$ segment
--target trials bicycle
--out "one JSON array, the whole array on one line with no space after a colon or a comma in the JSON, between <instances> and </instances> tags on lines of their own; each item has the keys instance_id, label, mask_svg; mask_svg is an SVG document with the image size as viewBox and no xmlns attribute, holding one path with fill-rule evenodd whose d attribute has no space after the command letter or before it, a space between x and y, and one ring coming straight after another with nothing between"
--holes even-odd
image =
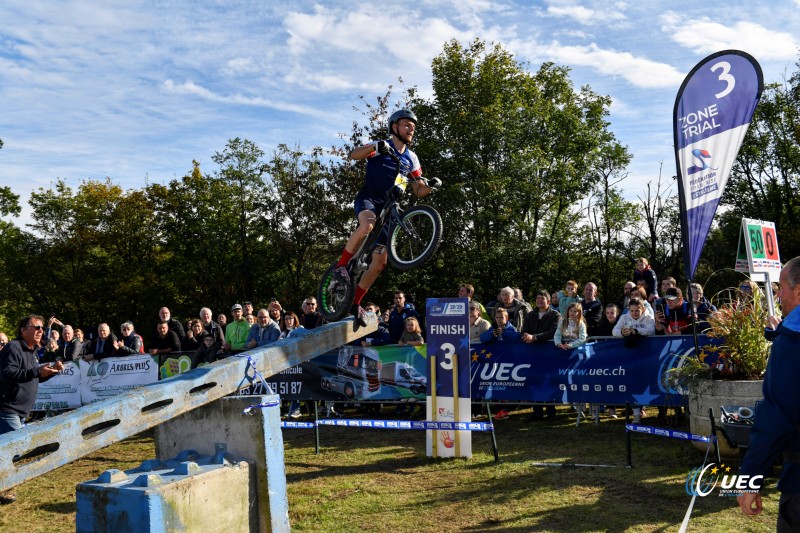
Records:
<instances>
[{"instance_id":1,"label":"trials bicycle","mask_svg":"<svg viewBox=\"0 0 800 533\"><path fill-rule=\"evenodd\" d=\"M433 256L440 244L442 237L442 218L435 209L426 205L417 205L405 211L400 208L399 201L408 184L416 179L404 176L400 170L400 158L392 152L388 152L396 165L396 173L395 184L387 193L383 209L378 214L373 228L346 266L350 279L349 283L341 282L332 275L338 266L335 260L325 272L319 284L317 298L321 315L329 322L339 321L349 313L354 299L356 286L360 278L367 269L373 250L380 244L385 244L387 250L389 265L401 271L406 271L420 266ZM381 239L387 236L386 240L381 243Z\"/></svg>"}]
</instances>

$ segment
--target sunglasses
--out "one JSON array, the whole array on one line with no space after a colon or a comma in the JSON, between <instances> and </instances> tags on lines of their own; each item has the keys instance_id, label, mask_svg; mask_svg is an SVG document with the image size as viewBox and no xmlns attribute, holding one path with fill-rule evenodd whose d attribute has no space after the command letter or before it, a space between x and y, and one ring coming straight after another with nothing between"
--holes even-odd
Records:
<instances>
[{"instance_id":1,"label":"sunglasses","mask_svg":"<svg viewBox=\"0 0 800 533\"><path fill-rule=\"evenodd\" d=\"M30 329L34 329L37 331L41 331L45 329L43 325L29 325L26 327Z\"/></svg>"}]
</instances>

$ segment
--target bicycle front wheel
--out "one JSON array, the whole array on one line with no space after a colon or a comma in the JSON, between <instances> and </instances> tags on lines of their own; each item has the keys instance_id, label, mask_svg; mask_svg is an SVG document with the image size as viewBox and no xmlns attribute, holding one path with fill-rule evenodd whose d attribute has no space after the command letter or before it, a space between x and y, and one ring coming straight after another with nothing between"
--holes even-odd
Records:
<instances>
[{"instance_id":1,"label":"bicycle front wheel","mask_svg":"<svg viewBox=\"0 0 800 533\"><path fill-rule=\"evenodd\" d=\"M420 205L410 209L403 214L400 224L394 227L390 235L388 250L388 258L391 265L402 272L418 267L431 258L438 248L442 238L442 220L438 212L430 206Z\"/></svg>"},{"instance_id":2,"label":"bicycle front wheel","mask_svg":"<svg viewBox=\"0 0 800 533\"><path fill-rule=\"evenodd\" d=\"M319 284L317 293L318 309L323 318L329 322L335 322L341 320L344 316L348 314L352 305L355 293L355 285L351 279L351 283L342 283L336 280L333 276L333 272L337 267L335 262L325 272Z\"/></svg>"}]
</instances>

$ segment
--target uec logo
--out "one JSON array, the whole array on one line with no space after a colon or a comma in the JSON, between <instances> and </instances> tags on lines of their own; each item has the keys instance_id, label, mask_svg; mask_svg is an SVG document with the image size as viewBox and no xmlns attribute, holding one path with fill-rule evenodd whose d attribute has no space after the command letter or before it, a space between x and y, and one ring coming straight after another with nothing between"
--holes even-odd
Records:
<instances>
[{"instance_id":1,"label":"uec logo","mask_svg":"<svg viewBox=\"0 0 800 533\"><path fill-rule=\"evenodd\" d=\"M516 365L512 363L502 363L498 364L484 364L479 376L483 380L489 380L493 379L497 381L525 381L525 378L518 373L524 369L529 369L532 365L526 364Z\"/></svg>"},{"instance_id":2,"label":"uec logo","mask_svg":"<svg viewBox=\"0 0 800 533\"><path fill-rule=\"evenodd\" d=\"M720 495L738 495L744 493L751 493L760 491L763 480L763 475L750 476L746 475L725 474L731 470L723 464L718 467L713 462L704 467L694 469L687 475L686 486L687 495L704 497L709 495L720 482Z\"/></svg>"}]
</instances>

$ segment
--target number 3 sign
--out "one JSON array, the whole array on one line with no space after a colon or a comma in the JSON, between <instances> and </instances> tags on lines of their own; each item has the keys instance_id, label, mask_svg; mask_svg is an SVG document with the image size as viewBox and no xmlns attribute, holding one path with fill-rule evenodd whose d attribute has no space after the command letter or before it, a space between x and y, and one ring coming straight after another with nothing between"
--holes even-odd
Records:
<instances>
[{"instance_id":1,"label":"number 3 sign","mask_svg":"<svg viewBox=\"0 0 800 533\"><path fill-rule=\"evenodd\" d=\"M426 308L428 375L427 419L431 421L452 423L471 422L470 355L468 303L467 298L428 298ZM427 451L429 457L471 457L471 432L462 430L449 431L429 430L427 437Z\"/></svg>"}]
</instances>

